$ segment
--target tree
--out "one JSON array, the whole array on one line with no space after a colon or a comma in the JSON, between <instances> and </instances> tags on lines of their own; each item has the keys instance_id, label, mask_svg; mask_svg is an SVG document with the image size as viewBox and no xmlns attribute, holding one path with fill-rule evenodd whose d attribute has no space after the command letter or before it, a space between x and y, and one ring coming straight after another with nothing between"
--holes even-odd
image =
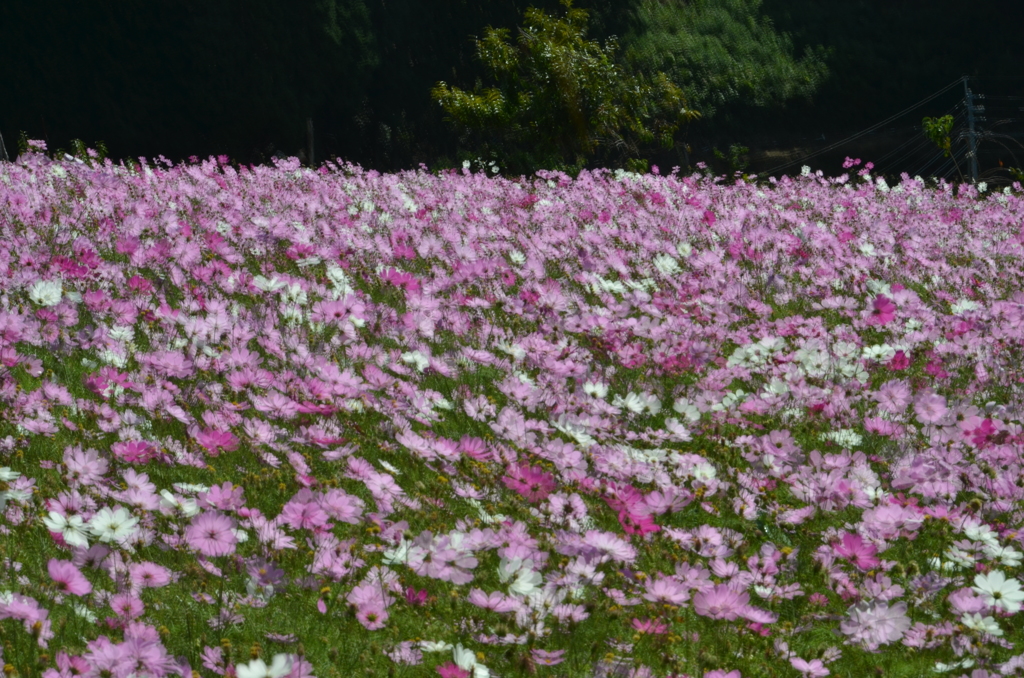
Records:
<instances>
[{"instance_id":1,"label":"tree","mask_svg":"<svg viewBox=\"0 0 1024 678\"><path fill-rule=\"evenodd\" d=\"M762 108L780 106L788 100L800 97L808 100L828 75L828 69L822 60L832 53L819 46L815 49L806 48L804 58L796 62L790 55L792 48L789 35L775 33L771 20L765 17L759 23L756 16L763 0L641 0L636 12L639 30L627 32L623 40L628 45L624 53L627 63L634 69L664 70L672 82L680 86L688 100L708 118L712 118L720 107L738 101Z\"/></svg>"},{"instance_id":2,"label":"tree","mask_svg":"<svg viewBox=\"0 0 1024 678\"><path fill-rule=\"evenodd\" d=\"M584 40L588 12L572 8L572 0L560 0L567 10L566 20L559 20L531 7L525 13L527 29L519 29L518 45L506 43L510 30L486 27L484 40L476 40L478 58L492 71L500 86L483 90L479 79L473 93L449 87L442 80L431 91L431 96L448 114L444 121L454 123L464 135L476 135L482 151L505 166L511 174L530 174L540 165L577 172L591 155L604 147L637 154L637 141L648 144L656 140L668 149L680 124L699 117L699 113L688 106L682 91L661 72L651 77L623 73L612 61L618 46L614 36L604 46Z\"/></svg>"}]
</instances>

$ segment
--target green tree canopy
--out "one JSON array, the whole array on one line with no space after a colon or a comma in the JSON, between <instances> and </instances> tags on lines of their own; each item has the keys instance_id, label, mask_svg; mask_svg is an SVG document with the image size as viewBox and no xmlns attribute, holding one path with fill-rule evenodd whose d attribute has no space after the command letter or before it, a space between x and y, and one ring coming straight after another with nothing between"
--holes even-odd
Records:
<instances>
[{"instance_id":1,"label":"green tree canopy","mask_svg":"<svg viewBox=\"0 0 1024 678\"><path fill-rule=\"evenodd\" d=\"M791 58L792 44L788 34L777 34L769 18L756 19L763 0L641 0L635 13L639 30L629 30L622 40L626 46L624 57L633 70L664 71L673 83L681 87L687 99L708 118L713 117L719 108L737 100L758 107L780 106L790 99L799 98L808 100L829 74L824 61L832 52L822 47L806 48L804 58L798 61Z\"/></svg>"},{"instance_id":2,"label":"green tree canopy","mask_svg":"<svg viewBox=\"0 0 1024 678\"><path fill-rule=\"evenodd\" d=\"M448 114L445 120L456 125L464 138L475 134L482 143L477 147L504 165L511 174L529 174L542 166L576 172L600 148L614 148L633 154L638 152L637 141L648 145L656 140L668 149L680 125L698 117L700 113L688 106L683 92L661 72L649 77L624 73L612 60L618 45L612 36L603 49L598 43L585 41L587 11L572 8L572 0L561 0L568 12L565 20L554 18L532 7L525 12L526 29L519 29L518 45L508 43L509 30L486 27L484 40L476 40L478 58L492 71L500 86L483 90L478 79L474 93L448 87L442 80L432 89L431 96Z\"/></svg>"}]
</instances>

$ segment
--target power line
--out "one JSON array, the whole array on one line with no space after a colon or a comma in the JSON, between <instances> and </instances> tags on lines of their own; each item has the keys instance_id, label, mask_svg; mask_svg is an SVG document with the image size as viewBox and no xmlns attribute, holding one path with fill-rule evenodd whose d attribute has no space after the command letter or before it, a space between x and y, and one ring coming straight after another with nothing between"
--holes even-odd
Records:
<instances>
[{"instance_id":1,"label":"power line","mask_svg":"<svg viewBox=\"0 0 1024 678\"><path fill-rule=\"evenodd\" d=\"M896 160L889 164L899 164L909 156L933 144L927 137L916 135L906 142L884 156L875 161L875 166L882 166L886 160L909 144L916 143L913 149L905 153ZM954 114L954 123L961 118L960 114ZM954 109L951 108L946 111L945 115L953 114ZM920 132L921 126L915 126L912 128Z\"/></svg>"},{"instance_id":2,"label":"power line","mask_svg":"<svg viewBox=\"0 0 1024 678\"><path fill-rule=\"evenodd\" d=\"M763 173L769 175L777 170L794 165L839 147L849 142L859 138L917 108L924 104L929 102L950 89L963 83L963 76L955 81L917 103L885 120L862 131L854 135L809 155L797 160L782 164Z\"/></svg>"}]
</instances>

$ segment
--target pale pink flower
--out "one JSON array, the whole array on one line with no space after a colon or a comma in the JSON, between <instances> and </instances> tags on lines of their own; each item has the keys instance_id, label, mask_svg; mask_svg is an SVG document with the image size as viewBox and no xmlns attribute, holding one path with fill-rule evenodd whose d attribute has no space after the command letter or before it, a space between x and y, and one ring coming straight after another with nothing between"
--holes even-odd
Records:
<instances>
[{"instance_id":1,"label":"pale pink flower","mask_svg":"<svg viewBox=\"0 0 1024 678\"><path fill-rule=\"evenodd\" d=\"M906 615L907 603L901 602L890 608L887 604L877 601L861 601L848 610L849 619L840 623L840 630L854 641L864 643L867 648L872 651L880 645L899 641L910 627L912 620Z\"/></svg>"},{"instance_id":2,"label":"pale pink flower","mask_svg":"<svg viewBox=\"0 0 1024 678\"><path fill-rule=\"evenodd\" d=\"M206 512L195 518L190 526L186 530L185 536L190 546L204 555L209 557L233 554L238 539L232 531L233 522L229 516L215 512Z\"/></svg>"},{"instance_id":3,"label":"pale pink flower","mask_svg":"<svg viewBox=\"0 0 1024 678\"><path fill-rule=\"evenodd\" d=\"M917 398L914 404L914 409L920 422L926 424L934 424L938 422L947 414L948 410L945 398L940 395L932 393L922 395Z\"/></svg>"},{"instance_id":4,"label":"pale pink flower","mask_svg":"<svg viewBox=\"0 0 1024 678\"><path fill-rule=\"evenodd\" d=\"M740 616L745 610L749 601L749 595L746 591L737 592L722 584L717 584L710 590L695 594L693 601L693 608L698 614L715 619L722 619L733 620Z\"/></svg>"},{"instance_id":5,"label":"pale pink flower","mask_svg":"<svg viewBox=\"0 0 1024 678\"><path fill-rule=\"evenodd\" d=\"M169 569L152 562L144 562L129 564L129 575L135 585L139 587L149 587L156 588L166 586L170 581L171 578Z\"/></svg>"},{"instance_id":6,"label":"pale pink flower","mask_svg":"<svg viewBox=\"0 0 1024 678\"><path fill-rule=\"evenodd\" d=\"M815 659L809 662L798 657L790 657L790 664L804 675L813 678L820 678L829 675L830 672L824 666L823 662L819 659Z\"/></svg>"}]
</instances>

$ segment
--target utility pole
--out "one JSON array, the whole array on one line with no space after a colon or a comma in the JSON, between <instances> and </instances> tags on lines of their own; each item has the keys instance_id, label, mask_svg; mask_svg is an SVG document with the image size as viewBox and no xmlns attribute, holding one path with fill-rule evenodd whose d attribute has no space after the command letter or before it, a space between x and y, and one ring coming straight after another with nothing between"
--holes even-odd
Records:
<instances>
[{"instance_id":1,"label":"utility pole","mask_svg":"<svg viewBox=\"0 0 1024 678\"><path fill-rule=\"evenodd\" d=\"M966 96L966 105L968 124L968 130L969 156L971 163L971 169L972 179L974 183L978 183L978 165L976 143L975 121L985 121L986 117L975 117L976 112L981 113L985 110L984 105L975 107L973 102L974 98L984 99L984 95L973 95L967 83L967 76L963 77Z\"/></svg>"}]
</instances>

